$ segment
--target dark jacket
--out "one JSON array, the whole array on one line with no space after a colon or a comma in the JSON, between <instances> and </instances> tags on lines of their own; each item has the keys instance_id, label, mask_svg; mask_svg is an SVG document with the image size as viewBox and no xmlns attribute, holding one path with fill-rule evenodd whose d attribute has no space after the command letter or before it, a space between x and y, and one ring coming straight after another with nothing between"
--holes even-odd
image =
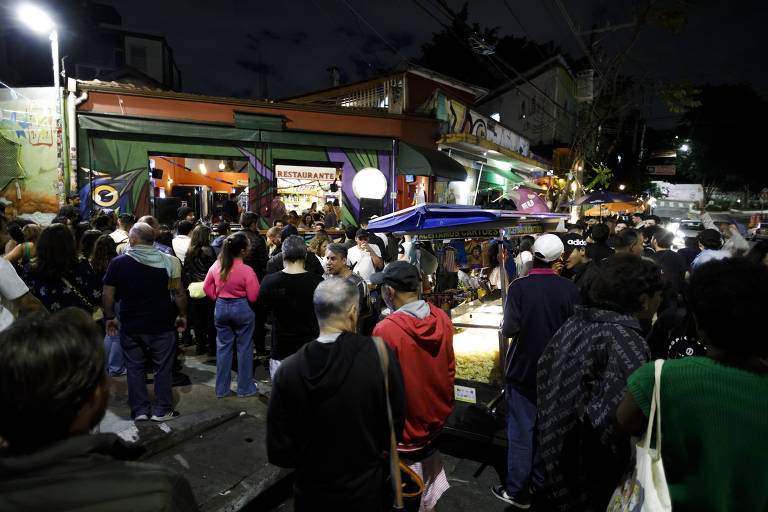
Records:
<instances>
[{"instance_id":1,"label":"dark jacket","mask_svg":"<svg viewBox=\"0 0 768 512\"><path fill-rule=\"evenodd\" d=\"M517 339L511 345L506 359L505 378L516 390L534 400L536 391L536 369L539 357L553 335L573 312L573 306L581 301L578 287L571 281L556 275L550 269L532 269L527 277L517 279L510 284L504 311L503 326L503 336Z\"/></svg>"},{"instance_id":2,"label":"dark jacket","mask_svg":"<svg viewBox=\"0 0 768 512\"><path fill-rule=\"evenodd\" d=\"M627 378L649 358L649 350L640 333L640 324L636 318L607 310L577 306L574 313L554 335L539 359L537 375L537 409L540 446L546 468L546 478L544 490L556 511L604 510L617 481L629 462L629 440L616 435L613 428L617 407L625 395Z\"/></svg>"},{"instance_id":3,"label":"dark jacket","mask_svg":"<svg viewBox=\"0 0 768 512\"><path fill-rule=\"evenodd\" d=\"M225 236L220 236L211 242L210 246L212 247L216 255L217 256L218 256L222 249L223 243L226 238Z\"/></svg>"},{"instance_id":4,"label":"dark jacket","mask_svg":"<svg viewBox=\"0 0 768 512\"><path fill-rule=\"evenodd\" d=\"M251 231L246 229L241 231L250 240L250 250L243 260L245 264L249 265L254 271L260 282L266 273L266 266L268 258L268 251L265 239L257 232Z\"/></svg>"},{"instance_id":5,"label":"dark jacket","mask_svg":"<svg viewBox=\"0 0 768 512\"><path fill-rule=\"evenodd\" d=\"M182 281L185 288L191 283L204 281L209 268L213 265L217 258L213 248L209 247L203 247L198 255L194 258L189 257L189 252L185 259L182 270Z\"/></svg>"},{"instance_id":6,"label":"dark jacket","mask_svg":"<svg viewBox=\"0 0 768 512\"><path fill-rule=\"evenodd\" d=\"M325 273L325 270L316 257L312 254L308 252L304 268L309 271L321 276ZM266 274L270 274L281 271L284 267L283 262L283 256L281 252L268 260L266 267Z\"/></svg>"},{"instance_id":7,"label":"dark jacket","mask_svg":"<svg viewBox=\"0 0 768 512\"><path fill-rule=\"evenodd\" d=\"M69 512L102 510L132 512L176 511L181 512L198 510L190 485L184 477L163 466L132 462L134 451L122 444L114 433L74 436L48 446L30 455L0 457L0 511L38 511L65 510Z\"/></svg>"},{"instance_id":8,"label":"dark jacket","mask_svg":"<svg viewBox=\"0 0 768 512\"><path fill-rule=\"evenodd\" d=\"M392 509L385 505L388 460L382 453L389 450L389 427L386 409L384 377L375 345L371 338L344 332L332 343L311 342L283 361L275 376L267 416L267 447L269 461L277 466L295 468L294 502L295 510L380 511ZM391 350L387 349L389 357L389 386L395 432L399 437L403 430L405 414L405 392L400 365Z\"/></svg>"}]
</instances>

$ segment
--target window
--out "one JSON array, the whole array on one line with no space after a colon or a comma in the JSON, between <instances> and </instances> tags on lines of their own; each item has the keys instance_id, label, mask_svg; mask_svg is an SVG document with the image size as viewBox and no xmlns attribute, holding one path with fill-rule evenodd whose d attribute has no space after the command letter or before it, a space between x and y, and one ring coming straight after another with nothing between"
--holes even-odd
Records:
<instances>
[{"instance_id":1,"label":"window","mask_svg":"<svg viewBox=\"0 0 768 512\"><path fill-rule=\"evenodd\" d=\"M129 60L128 64L134 67L139 70L143 71L147 71L147 50L145 46L130 45L129 48Z\"/></svg>"}]
</instances>

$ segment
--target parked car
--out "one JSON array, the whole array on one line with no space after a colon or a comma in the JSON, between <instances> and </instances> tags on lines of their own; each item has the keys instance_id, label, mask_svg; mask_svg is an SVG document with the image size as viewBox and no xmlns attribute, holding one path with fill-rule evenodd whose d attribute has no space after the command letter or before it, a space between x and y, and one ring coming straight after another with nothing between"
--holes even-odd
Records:
<instances>
[{"instance_id":1,"label":"parked car","mask_svg":"<svg viewBox=\"0 0 768 512\"><path fill-rule=\"evenodd\" d=\"M704 230L703 224L700 220L688 219L682 219L677 223L669 223L667 229L676 235L673 241L673 248L678 249L685 247L685 237L697 237L700 232Z\"/></svg>"},{"instance_id":2,"label":"parked car","mask_svg":"<svg viewBox=\"0 0 768 512\"><path fill-rule=\"evenodd\" d=\"M748 229L746 238L753 241L764 240L768 240L768 221L760 221L753 227Z\"/></svg>"}]
</instances>

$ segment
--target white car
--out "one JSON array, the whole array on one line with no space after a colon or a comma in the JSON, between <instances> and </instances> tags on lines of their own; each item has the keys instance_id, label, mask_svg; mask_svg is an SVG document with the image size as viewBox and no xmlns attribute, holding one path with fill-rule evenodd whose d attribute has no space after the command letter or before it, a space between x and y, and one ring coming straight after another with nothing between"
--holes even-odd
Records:
<instances>
[{"instance_id":1,"label":"white car","mask_svg":"<svg viewBox=\"0 0 768 512\"><path fill-rule=\"evenodd\" d=\"M673 242L673 248L678 249L685 247L685 237L697 237L700 232L704 230L704 226L700 220L686 219L681 219L679 223L669 223L666 229L675 235Z\"/></svg>"}]
</instances>

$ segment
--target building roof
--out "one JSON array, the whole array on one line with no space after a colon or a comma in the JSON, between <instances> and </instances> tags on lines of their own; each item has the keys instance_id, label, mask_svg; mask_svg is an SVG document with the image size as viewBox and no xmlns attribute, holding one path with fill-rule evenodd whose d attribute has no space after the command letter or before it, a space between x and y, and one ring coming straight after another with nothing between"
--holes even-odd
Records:
<instances>
[{"instance_id":1,"label":"building roof","mask_svg":"<svg viewBox=\"0 0 768 512\"><path fill-rule=\"evenodd\" d=\"M352 115L398 119L434 120L431 116L416 113L398 114L389 113L380 109L374 109L354 107L344 107L333 105L324 105L302 104L285 102L265 101L228 97L221 97L171 91L145 86L141 86L123 82L109 82L98 80L77 80L77 86L78 90L117 94L159 98L183 101L224 104L228 105L265 108L280 110L307 111L346 115Z\"/></svg>"},{"instance_id":2,"label":"building roof","mask_svg":"<svg viewBox=\"0 0 768 512\"><path fill-rule=\"evenodd\" d=\"M292 102L317 96L321 97L326 96L343 94L350 90L354 90L362 86L378 82L384 79L396 76L405 73L411 73L434 81L453 88L465 91L474 95L476 99L481 97L488 93L487 89L482 87L467 83L407 61L402 61L389 72L377 75L371 78L298 94L277 99L278 102Z\"/></svg>"}]
</instances>

